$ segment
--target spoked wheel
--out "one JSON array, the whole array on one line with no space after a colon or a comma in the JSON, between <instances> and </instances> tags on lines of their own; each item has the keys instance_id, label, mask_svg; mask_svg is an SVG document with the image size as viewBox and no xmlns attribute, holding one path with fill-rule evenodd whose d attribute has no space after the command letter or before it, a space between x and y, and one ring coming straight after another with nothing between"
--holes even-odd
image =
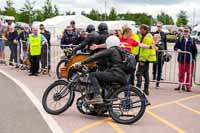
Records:
<instances>
[{"instance_id":1,"label":"spoked wheel","mask_svg":"<svg viewBox=\"0 0 200 133\"><path fill-rule=\"evenodd\" d=\"M67 81L61 80L59 80L55 82L50 86L48 87L43 96L42 103L44 108L46 112L53 115L57 115L64 112L66 110L72 105L75 95L71 87L70 89L70 85Z\"/></svg>"},{"instance_id":2,"label":"spoked wheel","mask_svg":"<svg viewBox=\"0 0 200 133\"><path fill-rule=\"evenodd\" d=\"M130 87L130 88L128 92L125 91L128 91L124 89L120 89L115 92L111 97L111 99L113 99L110 106L109 107L109 112L113 120L119 123L124 124L130 124L134 123L140 119L143 115L145 111L146 107L145 103L146 99L140 90L134 87Z\"/></svg>"},{"instance_id":3,"label":"spoked wheel","mask_svg":"<svg viewBox=\"0 0 200 133\"><path fill-rule=\"evenodd\" d=\"M66 78L67 76L66 74L66 77L63 77L61 74L61 68L64 68L66 66L67 62L67 60L61 60L58 64L56 70L56 74L58 79Z\"/></svg>"}]
</instances>

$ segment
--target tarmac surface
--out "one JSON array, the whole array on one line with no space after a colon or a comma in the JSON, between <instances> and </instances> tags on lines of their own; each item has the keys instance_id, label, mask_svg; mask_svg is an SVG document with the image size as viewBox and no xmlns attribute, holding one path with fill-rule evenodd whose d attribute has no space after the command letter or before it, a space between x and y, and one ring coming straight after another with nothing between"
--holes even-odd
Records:
<instances>
[{"instance_id":1,"label":"tarmac surface","mask_svg":"<svg viewBox=\"0 0 200 133\"><path fill-rule=\"evenodd\" d=\"M62 114L58 116L52 116L58 125L63 131L62 133L107 133L143 133L141 132L150 133L200 133L199 123L200 123L200 86L194 86L192 93L184 92L177 92L173 90L178 85L166 84L161 84L161 87L159 89L155 89L155 83L151 83L149 100L152 105L148 107L146 111L144 116L138 122L131 125L124 125L118 124L114 122L109 118L102 117L88 116L79 113L76 108L75 101L72 107ZM0 101L1 108L0 113L0 120L4 122L0 124L0 132L3 133L49 133L51 132L47 124L49 121L45 122L42 118L40 114L36 109L29 98L21 90L21 88L4 75L0 73L0 82L1 86ZM29 77L26 71L22 71L11 67L5 66L0 66L0 70L14 78L20 83L27 87L35 96L41 102L42 97L43 93L48 86L56 80L55 78L47 75L41 75L38 77Z\"/></svg>"}]
</instances>

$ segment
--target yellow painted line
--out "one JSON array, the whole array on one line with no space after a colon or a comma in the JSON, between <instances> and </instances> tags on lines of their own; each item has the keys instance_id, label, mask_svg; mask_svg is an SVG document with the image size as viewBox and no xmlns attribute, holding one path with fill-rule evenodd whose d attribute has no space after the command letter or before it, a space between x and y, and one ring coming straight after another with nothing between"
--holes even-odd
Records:
<instances>
[{"instance_id":1,"label":"yellow painted line","mask_svg":"<svg viewBox=\"0 0 200 133\"><path fill-rule=\"evenodd\" d=\"M161 122L169 127L173 129L178 133L186 133L184 130L178 127L172 123L163 118L156 114L150 111L151 110L146 110L146 114L147 113L157 120Z\"/></svg>"},{"instance_id":2,"label":"yellow painted line","mask_svg":"<svg viewBox=\"0 0 200 133\"><path fill-rule=\"evenodd\" d=\"M73 131L73 133L80 133L90 129L94 127L98 127L97 126L102 124L111 119L109 118L107 119L101 120L90 124L83 127L77 130Z\"/></svg>"},{"instance_id":3,"label":"yellow painted line","mask_svg":"<svg viewBox=\"0 0 200 133\"><path fill-rule=\"evenodd\" d=\"M106 123L112 127L117 133L125 133L117 124L112 122L113 121L107 121Z\"/></svg>"},{"instance_id":4,"label":"yellow painted line","mask_svg":"<svg viewBox=\"0 0 200 133\"><path fill-rule=\"evenodd\" d=\"M147 109L154 109L158 108L172 104L175 104L176 102L180 102L192 99L198 97L200 97L200 95L192 95L194 96L185 97L187 98L182 98L177 100L164 103L159 104L154 106L151 106Z\"/></svg>"},{"instance_id":5,"label":"yellow painted line","mask_svg":"<svg viewBox=\"0 0 200 133\"><path fill-rule=\"evenodd\" d=\"M199 115L200 115L200 111L194 109L183 104L178 102L176 102L176 104L186 109Z\"/></svg>"}]
</instances>

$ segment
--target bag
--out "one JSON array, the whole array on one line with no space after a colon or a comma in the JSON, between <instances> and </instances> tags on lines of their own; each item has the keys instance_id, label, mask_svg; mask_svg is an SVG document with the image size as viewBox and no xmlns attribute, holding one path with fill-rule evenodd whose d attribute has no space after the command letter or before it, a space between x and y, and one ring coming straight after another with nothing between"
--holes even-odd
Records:
<instances>
[{"instance_id":1,"label":"bag","mask_svg":"<svg viewBox=\"0 0 200 133\"><path fill-rule=\"evenodd\" d=\"M136 67L137 63L135 58L131 53L126 50L119 48L117 48L118 51L122 59L122 61L124 65L124 67L122 68L126 73L130 73L130 71L132 71L136 69Z\"/></svg>"}]
</instances>

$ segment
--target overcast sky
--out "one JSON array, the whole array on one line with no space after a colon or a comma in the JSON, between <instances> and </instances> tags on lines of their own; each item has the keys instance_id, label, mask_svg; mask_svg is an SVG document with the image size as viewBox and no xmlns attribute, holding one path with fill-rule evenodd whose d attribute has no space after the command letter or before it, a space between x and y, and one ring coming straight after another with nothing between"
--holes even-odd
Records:
<instances>
[{"instance_id":1,"label":"overcast sky","mask_svg":"<svg viewBox=\"0 0 200 133\"><path fill-rule=\"evenodd\" d=\"M127 11L136 13L137 12L145 12L154 16L154 17L159 13L162 11L169 14L170 16L171 14L175 20L177 14L180 10L184 10L188 12L188 13L189 18L191 23L194 15L195 17L196 22L200 22L200 10L199 6L200 4L200 0L107 0L107 10L108 12L111 7L115 7L118 12L127 12ZM51 0L60 8L58 9L62 12L69 10L75 11L79 14L82 10L83 11L89 12L92 8L97 9L102 12L106 11L105 10L104 1L106 0ZM25 0L13 0L15 4L15 7L19 9L20 8L22 7ZM36 5L38 5L34 7L41 7L44 1L45 0L36 0ZM4 7L5 5L5 0L0 0L0 8Z\"/></svg>"}]
</instances>

